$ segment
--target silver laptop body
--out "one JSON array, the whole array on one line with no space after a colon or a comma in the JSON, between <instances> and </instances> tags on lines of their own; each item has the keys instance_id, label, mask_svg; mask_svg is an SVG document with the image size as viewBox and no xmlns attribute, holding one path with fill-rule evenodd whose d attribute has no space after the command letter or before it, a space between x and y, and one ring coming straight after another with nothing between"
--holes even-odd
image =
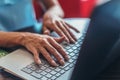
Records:
<instances>
[{"instance_id":1,"label":"silver laptop body","mask_svg":"<svg viewBox=\"0 0 120 80\"><path fill-rule=\"evenodd\" d=\"M4 69L6 71L12 74L25 80L69 80L70 77L76 61L80 48L81 45L83 41L85 34L85 32L89 23L90 20L87 18L76 18L72 19L68 18L70 19L65 19L66 21L67 22L75 27L79 30L80 30L80 33L75 33L74 31L74 33L78 39L78 41L74 44L69 44L67 45L61 44L65 49L68 53L69 57L70 55L70 60L67 62L66 62L64 66L54 67L50 66L47 62L48 61L42 60L42 65L38 66L34 63L33 56L33 55L26 50L24 49L20 49L16 50L9 54L4 57L3 56L0 60L0 67ZM53 36L55 35L53 34L52 34Z\"/></svg>"}]
</instances>

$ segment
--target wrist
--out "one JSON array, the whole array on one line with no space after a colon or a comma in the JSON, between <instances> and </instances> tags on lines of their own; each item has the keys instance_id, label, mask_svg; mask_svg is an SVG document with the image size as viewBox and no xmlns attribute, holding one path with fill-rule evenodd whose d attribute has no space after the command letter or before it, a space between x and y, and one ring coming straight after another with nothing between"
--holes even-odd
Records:
<instances>
[{"instance_id":1,"label":"wrist","mask_svg":"<svg viewBox=\"0 0 120 80\"><path fill-rule=\"evenodd\" d=\"M43 16L43 19L48 19L54 17L62 17L60 18L64 17L64 12L60 9L57 7L52 7L54 8L50 8L48 11L47 10ZM58 10L59 10L59 11L58 12Z\"/></svg>"},{"instance_id":2,"label":"wrist","mask_svg":"<svg viewBox=\"0 0 120 80\"><path fill-rule=\"evenodd\" d=\"M23 38L24 37L22 33L16 32L0 32L0 37L1 35L0 42L0 46L3 47L9 47L14 46L21 45L21 41Z\"/></svg>"}]
</instances>

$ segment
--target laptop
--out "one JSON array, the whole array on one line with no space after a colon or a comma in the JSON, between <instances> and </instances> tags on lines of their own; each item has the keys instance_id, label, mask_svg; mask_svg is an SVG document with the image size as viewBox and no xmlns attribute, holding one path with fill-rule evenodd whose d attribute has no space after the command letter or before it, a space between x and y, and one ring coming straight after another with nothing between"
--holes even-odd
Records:
<instances>
[{"instance_id":1,"label":"laptop","mask_svg":"<svg viewBox=\"0 0 120 80\"><path fill-rule=\"evenodd\" d=\"M70 58L71 59L67 62L66 62L64 66L53 67L49 65L47 61L43 59L42 60L42 64L39 66L37 66L34 62L34 60L32 54L31 54L25 49L18 49L12 52L4 57L0 58L0 67L4 69L5 71L10 73L18 77L19 77L24 80L69 80L74 67L77 60L77 56L78 57L82 42L83 42L90 19L86 18L68 18L70 19L66 19L64 20L73 26L80 30L80 33L75 33L73 30L73 32L76 36L78 40L75 44L61 44L68 53L68 54ZM51 35L54 36L58 36L53 32Z\"/></svg>"}]
</instances>

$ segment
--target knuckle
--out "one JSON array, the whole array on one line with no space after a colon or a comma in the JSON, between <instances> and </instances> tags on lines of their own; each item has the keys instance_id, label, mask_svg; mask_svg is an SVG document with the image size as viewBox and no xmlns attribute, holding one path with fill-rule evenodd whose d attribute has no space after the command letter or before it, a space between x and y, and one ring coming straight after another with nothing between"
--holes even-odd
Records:
<instances>
[{"instance_id":1,"label":"knuckle","mask_svg":"<svg viewBox=\"0 0 120 80\"><path fill-rule=\"evenodd\" d=\"M53 26L56 22L53 20L49 23L49 26Z\"/></svg>"},{"instance_id":2,"label":"knuckle","mask_svg":"<svg viewBox=\"0 0 120 80\"><path fill-rule=\"evenodd\" d=\"M60 21L63 25L65 22L66 21L60 20Z\"/></svg>"},{"instance_id":3,"label":"knuckle","mask_svg":"<svg viewBox=\"0 0 120 80\"><path fill-rule=\"evenodd\" d=\"M61 54L56 51L54 51L55 53L53 54L57 57L62 57L59 55Z\"/></svg>"},{"instance_id":4,"label":"knuckle","mask_svg":"<svg viewBox=\"0 0 120 80\"><path fill-rule=\"evenodd\" d=\"M63 60L63 57L60 55L55 56L60 60Z\"/></svg>"},{"instance_id":5,"label":"knuckle","mask_svg":"<svg viewBox=\"0 0 120 80\"><path fill-rule=\"evenodd\" d=\"M52 52L56 53L57 51L55 49L51 49L51 53Z\"/></svg>"},{"instance_id":6,"label":"knuckle","mask_svg":"<svg viewBox=\"0 0 120 80\"><path fill-rule=\"evenodd\" d=\"M41 43L47 44L46 43L47 41L44 37L41 41Z\"/></svg>"},{"instance_id":7,"label":"knuckle","mask_svg":"<svg viewBox=\"0 0 120 80\"><path fill-rule=\"evenodd\" d=\"M47 35L47 39L51 39L53 38Z\"/></svg>"},{"instance_id":8,"label":"knuckle","mask_svg":"<svg viewBox=\"0 0 120 80\"><path fill-rule=\"evenodd\" d=\"M46 58L50 59L50 56L48 54L44 56L46 56Z\"/></svg>"},{"instance_id":9,"label":"knuckle","mask_svg":"<svg viewBox=\"0 0 120 80\"><path fill-rule=\"evenodd\" d=\"M63 50L62 46L58 45L60 46L56 46L58 50Z\"/></svg>"}]
</instances>

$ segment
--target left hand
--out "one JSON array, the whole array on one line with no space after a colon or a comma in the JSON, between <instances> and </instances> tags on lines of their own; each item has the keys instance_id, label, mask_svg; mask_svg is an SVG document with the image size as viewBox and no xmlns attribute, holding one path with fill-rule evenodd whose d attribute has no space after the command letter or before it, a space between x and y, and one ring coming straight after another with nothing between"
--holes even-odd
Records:
<instances>
[{"instance_id":1,"label":"left hand","mask_svg":"<svg viewBox=\"0 0 120 80\"><path fill-rule=\"evenodd\" d=\"M65 41L69 43L75 43L75 41L77 41L76 37L75 36L71 31L70 29L72 29L77 32L80 32L78 30L64 21L61 17L55 15L49 16L51 15L44 15L43 20L43 33L49 35L51 31L55 31L59 36L64 37L65 37Z\"/></svg>"}]
</instances>

